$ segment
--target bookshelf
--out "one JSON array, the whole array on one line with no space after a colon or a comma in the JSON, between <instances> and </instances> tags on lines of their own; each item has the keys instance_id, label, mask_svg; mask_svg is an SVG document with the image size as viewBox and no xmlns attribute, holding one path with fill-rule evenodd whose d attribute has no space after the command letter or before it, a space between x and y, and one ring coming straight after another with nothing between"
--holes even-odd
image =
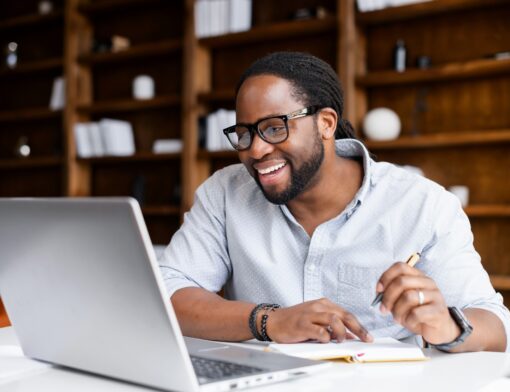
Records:
<instances>
[{"instance_id":1,"label":"bookshelf","mask_svg":"<svg viewBox=\"0 0 510 392\"><path fill-rule=\"evenodd\" d=\"M356 106L352 114L358 130L365 112L376 107L389 107L399 114L402 122L402 134L397 140L385 142L366 141L367 147L381 160L420 167L428 177L446 187L459 184L466 185L470 188L470 202L465 210L471 222L477 249L496 289L502 291L508 304L510 293L510 260L505 239L510 235L510 193L508 171L510 160L510 119L508 103L503 97L510 93L510 60L489 58L491 54L509 49L510 30L507 21L510 16L510 4L504 1L440 0L364 13L351 12L347 17L355 20L350 39L357 41L356 68L348 100ZM405 39L409 60L405 72L392 71L392 47L398 39ZM428 69L417 69L414 65L418 57L424 55L430 57L431 65Z\"/></svg>"}]
</instances>

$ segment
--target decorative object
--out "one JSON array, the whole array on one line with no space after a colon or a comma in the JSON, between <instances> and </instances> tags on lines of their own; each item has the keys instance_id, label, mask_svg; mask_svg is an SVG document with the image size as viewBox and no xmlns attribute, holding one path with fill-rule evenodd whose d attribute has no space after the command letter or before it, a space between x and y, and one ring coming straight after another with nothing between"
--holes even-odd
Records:
<instances>
[{"instance_id":1,"label":"decorative object","mask_svg":"<svg viewBox=\"0 0 510 392\"><path fill-rule=\"evenodd\" d=\"M18 60L18 44L15 42L9 42L6 47L6 55L5 62L7 67L13 69L17 66Z\"/></svg>"},{"instance_id":2,"label":"decorative object","mask_svg":"<svg viewBox=\"0 0 510 392\"><path fill-rule=\"evenodd\" d=\"M63 109L65 105L65 79L61 76L54 79L53 83L51 96L50 101L50 109L54 111Z\"/></svg>"},{"instance_id":3,"label":"decorative object","mask_svg":"<svg viewBox=\"0 0 510 392\"><path fill-rule=\"evenodd\" d=\"M300 8L295 11L292 15L291 19L296 20L319 19L324 19L328 14L326 8L322 6L315 6L317 7Z\"/></svg>"},{"instance_id":4,"label":"decorative object","mask_svg":"<svg viewBox=\"0 0 510 392\"><path fill-rule=\"evenodd\" d=\"M377 108L369 111L366 115L363 121L363 129L365 134L368 139L376 141L383 141L394 140L399 136L401 129L401 123L399 117L393 110L386 108Z\"/></svg>"},{"instance_id":5,"label":"decorative object","mask_svg":"<svg viewBox=\"0 0 510 392\"><path fill-rule=\"evenodd\" d=\"M406 63L407 51L404 40L400 39L399 39L396 44L394 48L393 58L393 62L394 68L397 72L401 72L405 71L406 67Z\"/></svg>"},{"instance_id":6,"label":"decorative object","mask_svg":"<svg viewBox=\"0 0 510 392\"><path fill-rule=\"evenodd\" d=\"M425 69L429 68L431 64L431 60L430 57L423 55L421 56L419 56L416 61L416 64L419 69Z\"/></svg>"},{"instance_id":7,"label":"decorative object","mask_svg":"<svg viewBox=\"0 0 510 392\"><path fill-rule=\"evenodd\" d=\"M129 49L131 45L129 38L122 36L118 35L114 35L111 39L111 51L114 52L118 52Z\"/></svg>"},{"instance_id":8,"label":"decorative object","mask_svg":"<svg viewBox=\"0 0 510 392\"><path fill-rule=\"evenodd\" d=\"M460 185L449 186L448 191L449 191L455 195L459 200L462 206L462 207L466 207L468 205L469 201L469 190L468 186Z\"/></svg>"},{"instance_id":9,"label":"decorative object","mask_svg":"<svg viewBox=\"0 0 510 392\"><path fill-rule=\"evenodd\" d=\"M152 151L154 154L177 153L181 152L183 144L181 139L158 139L154 141Z\"/></svg>"},{"instance_id":10,"label":"decorative object","mask_svg":"<svg viewBox=\"0 0 510 392\"><path fill-rule=\"evenodd\" d=\"M31 153L31 149L28 143L28 137L24 136L21 136L17 141L15 146L14 153L17 157L24 158L25 158L29 157Z\"/></svg>"},{"instance_id":11,"label":"decorative object","mask_svg":"<svg viewBox=\"0 0 510 392\"><path fill-rule=\"evenodd\" d=\"M39 14L44 15L51 13L53 10L53 5L52 1L46 0L40 0L38 4L38 8Z\"/></svg>"},{"instance_id":12,"label":"decorative object","mask_svg":"<svg viewBox=\"0 0 510 392\"><path fill-rule=\"evenodd\" d=\"M154 80L151 76L145 75L139 75L134 78L133 83L132 89L133 97L140 100L150 99L154 98L155 94L155 85Z\"/></svg>"}]
</instances>

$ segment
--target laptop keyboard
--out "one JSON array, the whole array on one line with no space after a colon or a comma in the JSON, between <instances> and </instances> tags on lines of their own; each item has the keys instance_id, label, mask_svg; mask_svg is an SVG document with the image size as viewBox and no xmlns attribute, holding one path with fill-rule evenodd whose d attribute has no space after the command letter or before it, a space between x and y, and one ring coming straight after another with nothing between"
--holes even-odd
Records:
<instances>
[{"instance_id":1,"label":"laptop keyboard","mask_svg":"<svg viewBox=\"0 0 510 392\"><path fill-rule=\"evenodd\" d=\"M193 367L199 381L216 380L249 375L265 371L261 368L248 366L233 363L190 355Z\"/></svg>"}]
</instances>

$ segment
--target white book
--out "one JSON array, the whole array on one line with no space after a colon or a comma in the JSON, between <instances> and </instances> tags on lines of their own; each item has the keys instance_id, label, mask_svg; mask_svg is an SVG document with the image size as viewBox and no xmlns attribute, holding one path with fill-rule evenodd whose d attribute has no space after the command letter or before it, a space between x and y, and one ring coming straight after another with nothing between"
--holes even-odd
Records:
<instances>
[{"instance_id":1,"label":"white book","mask_svg":"<svg viewBox=\"0 0 510 392\"><path fill-rule=\"evenodd\" d=\"M219 10L220 8L219 14L220 18L219 23L219 30L218 34L222 34L220 35L227 34L229 31L229 1L227 0L218 0L219 2Z\"/></svg>"},{"instance_id":2,"label":"white book","mask_svg":"<svg viewBox=\"0 0 510 392\"><path fill-rule=\"evenodd\" d=\"M50 104L49 105L50 109L54 111L63 109L65 106L65 79L62 77L58 77L54 79L52 89L50 100Z\"/></svg>"},{"instance_id":3,"label":"white book","mask_svg":"<svg viewBox=\"0 0 510 392\"><path fill-rule=\"evenodd\" d=\"M203 15L204 17L203 10L203 6L204 0L197 0L194 4L194 16L195 34L197 38L201 38L204 34L203 29Z\"/></svg>"},{"instance_id":4,"label":"white book","mask_svg":"<svg viewBox=\"0 0 510 392\"><path fill-rule=\"evenodd\" d=\"M74 126L74 136L77 155L82 158L89 158L94 155L94 151L93 151L89 132L89 128L87 123L76 123Z\"/></svg>"},{"instance_id":5,"label":"white book","mask_svg":"<svg viewBox=\"0 0 510 392\"><path fill-rule=\"evenodd\" d=\"M129 156L135 154L135 147L133 131L131 124L126 121L110 119L103 119L98 123L101 131L101 135L105 149L105 154L115 156Z\"/></svg>"},{"instance_id":6,"label":"white book","mask_svg":"<svg viewBox=\"0 0 510 392\"><path fill-rule=\"evenodd\" d=\"M371 343L366 343L359 340L347 340L341 343L332 342L328 343L320 343L312 342L289 344L284 344L272 343L268 345L268 350L279 352L288 355L311 359L343 359L349 362L356 362L360 363L369 362L421 361L428 359L424 354L420 347L408 343L404 343L392 338L377 338Z\"/></svg>"},{"instance_id":7,"label":"white book","mask_svg":"<svg viewBox=\"0 0 510 392\"><path fill-rule=\"evenodd\" d=\"M251 28L252 10L252 4L251 0L230 0L229 5L229 27L230 32L240 32L249 30Z\"/></svg>"},{"instance_id":8,"label":"white book","mask_svg":"<svg viewBox=\"0 0 510 392\"><path fill-rule=\"evenodd\" d=\"M156 154L173 153L177 153L182 151L182 147L183 145L182 140L178 139L159 139L154 141L152 151Z\"/></svg>"},{"instance_id":9,"label":"white book","mask_svg":"<svg viewBox=\"0 0 510 392\"><path fill-rule=\"evenodd\" d=\"M213 112L208 115L206 119L206 149L209 151L216 151L220 149L218 140L216 136L218 127L218 124L216 112Z\"/></svg>"},{"instance_id":10,"label":"white book","mask_svg":"<svg viewBox=\"0 0 510 392\"><path fill-rule=\"evenodd\" d=\"M87 127L91 145L92 147L93 156L101 156L105 155L105 150L102 137L101 136L101 131L98 123L94 122L90 122L92 123L87 123Z\"/></svg>"}]
</instances>

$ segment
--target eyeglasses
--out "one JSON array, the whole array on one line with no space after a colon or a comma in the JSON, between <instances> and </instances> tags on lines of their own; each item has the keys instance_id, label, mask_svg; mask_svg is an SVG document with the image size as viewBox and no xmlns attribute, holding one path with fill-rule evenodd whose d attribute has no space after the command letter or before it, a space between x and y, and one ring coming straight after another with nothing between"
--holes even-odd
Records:
<instances>
[{"instance_id":1,"label":"eyeglasses","mask_svg":"<svg viewBox=\"0 0 510 392\"><path fill-rule=\"evenodd\" d=\"M241 151L249 149L253 141L256 132L263 141L272 144L277 144L286 140L289 134L288 123L289 120L303 117L315 114L322 108L318 106L312 106L295 111L286 115L272 116L261 119L255 123L251 124L240 123L224 129L223 132L226 136L231 144L236 150Z\"/></svg>"}]
</instances>

